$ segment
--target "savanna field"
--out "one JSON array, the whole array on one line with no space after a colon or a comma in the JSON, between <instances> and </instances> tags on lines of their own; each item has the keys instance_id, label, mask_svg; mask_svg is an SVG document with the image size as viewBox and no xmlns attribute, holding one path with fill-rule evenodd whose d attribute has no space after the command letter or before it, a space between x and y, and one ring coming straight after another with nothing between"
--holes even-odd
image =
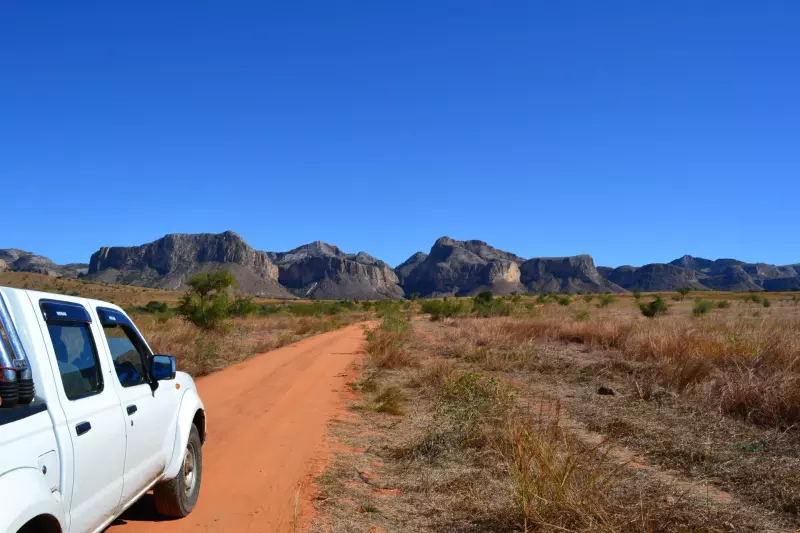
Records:
<instances>
[{"instance_id":1,"label":"savanna field","mask_svg":"<svg viewBox=\"0 0 800 533\"><path fill-rule=\"evenodd\" d=\"M1 284L110 300L129 310L155 352L175 354L180 369L200 376L302 338L358 322L370 323L360 377L350 384L353 400L346 417L336 420L330 429L342 448L319 481L314 532L441 531L464 532L514 531L649 532L797 531L800 527L800 293L680 293L608 295L524 295L393 302L325 302L252 300L231 294L218 323L198 325L178 312L186 293L60 280L32 274L5 273Z\"/></svg>"}]
</instances>

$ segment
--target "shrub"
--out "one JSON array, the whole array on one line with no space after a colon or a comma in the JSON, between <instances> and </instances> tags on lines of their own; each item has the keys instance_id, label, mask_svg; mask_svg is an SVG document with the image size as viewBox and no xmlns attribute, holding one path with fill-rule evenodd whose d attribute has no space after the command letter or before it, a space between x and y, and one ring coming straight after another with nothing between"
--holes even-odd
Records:
<instances>
[{"instance_id":1,"label":"shrub","mask_svg":"<svg viewBox=\"0 0 800 533\"><path fill-rule=\"evenodd\" d=\"M564 306L568 306L571 304L571 300L569 296L566 296L557 298L558 305Z\"/></svg>"},{"instance_id":2,"label":"shrub","mask_svg":"<svg viewBox=\"0 0 800 533\"><path fill-rule=\"evenodd\" d=\"M716 302L716 307L720 309L730 308L731 302L727 300L721 300Z\"/></svg>"},{"instance_id":3,"label":"shrub","mask_svg":"<svg viewBox=\"0 0 800 533\"><path fill-rule=\"evenodd\" d=\"M226 270L222 269L212 272L206 272L193 276L188 282L190 289L181 299L177 311L179 315L203 329L218 329L224 326L225 319L229 317L229 301L227 289L237 286L236 280L232 274Z\"/></svg>"},{"instance_id":4,"label":"shrub","mask_svg":"<svg viewBox=\"0 0 800 533\"><path fill-rule=\"evenodd\" d=\"M742 299L746 302L761 303L761 299L759 295L751 293L752 294L745 295Z\"/></svg>"},{"instance_id":5,"label":"shrub","mask_svg":"<svg viewBox=\"0 0 800 533\"><path fill-rule=\"evenodd\" d=\"M765 296L762 301L762 305L764 308L768 308L771 307L771 303Z\"/></svg>"},{"instance_id":6,"label":"shrub","mask_svg":"<svg viewBox=\"0 0 800 533\"><path fill-rule=\"evenodd\" d=\"M255 313L258 309L258 307L253 301L252 297L246 296L238 297L230 304L229 312L232 316L245 317Z\"/></svg>"},{"instance_id":7,"label":"shrub","mask_svg":"<svg viewBox=\"0 0 800 533\"><path fill-rule=\"evenodd\" d=\"M682 301L683 301L686 296L690 291L691 293L691 289L687 287L683 287L678 289L678 294L681 302Z\"/></svg>"},{"instance_id":8,"label":"shrub","mask_svg":"<svg viewBox=\"0 0 800 533\"><path fill-rule=\"evenodd\" d=\"M154 301L149 301L142 309L146 311L152 313L167 312L169 308L167 303Z\"/></svg>"},{"instance_id":9,"label":"shrub","mask_svg":"<svg viewBox=\"0 0 800 533\"><path fill-rule=\"evenodd\" d=\"M584 301L588 304L592 302L593 296L594 295L588 294L584 296Z\"/></svg>"},{"instance_id":10,"label":"shrub","mask_svg":"<svg viewBox=\"0 0 800 533\"><path fill-rule=\"evenodd\" d=\"M695 317L699 316L704 315L711 311L714 305L711 301L702 299L697 299L694 304L693 313Z\"/></svg>"},{"instance_id":11,"label":"shrub","mask_svg":"<svg viewBox=\"0 0 800 533\"><path fill-rule=\"evenodd\" d=\"M475 304L490 304L493 299L493 294L489 291L483 291L479 293L474 297Z\"/></svg>"},{"instance_id":12,"label":"shrub","mask_svg":"<svg viewBox=\"0 0 800 533\"><path fill-rule=\"evenodd\" d=\"M604 308L617 300L613 295L608 294L604 294L599 296L599 302L597 305L598 308Z\"/></svg>"},{"instance_id":13,"label":"shrub","mask_svg":"<svg viewBox=\"0 0 800 533\"><path fill-rule=\"evenodd\" d=\"M423 302L421 308L422 312L431 315L431 320L436 321L442 318L453 318L459 316L463 316L469 313L470 307L467 301L455 299L447 299L443 300L428 300Z\"/></svg>"},{"instance_id":14,"label":"shrub","mask_svg":"<svg viewBox=\"0 0 800 533\"><path fill-rule=\"evenodd\" d=\"M638 290L634 290L633 293L633 297L638 301L641 297L641 292Z\"/></svg>"},{"instance_id":15,"label":"shrub","mask_svg":"<svg viewBox=\"0 0 800 533\"><path fill-rule=\"evenodd\" d=\"M656 295L655 299L648 303L639 305L641 311L643 315L649 318L654 318L659 315L664 314L668 311L668 306L661 297L657 296Z\"/></svg>"}]
</instances>

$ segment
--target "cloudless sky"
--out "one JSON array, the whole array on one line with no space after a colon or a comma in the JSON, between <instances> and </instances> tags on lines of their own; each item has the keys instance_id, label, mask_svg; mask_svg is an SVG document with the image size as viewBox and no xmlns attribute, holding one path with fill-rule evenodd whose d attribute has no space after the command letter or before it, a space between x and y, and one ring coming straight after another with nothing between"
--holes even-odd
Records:
<instances>
[{"instance_id":1,"label":"cloudless sky","mask_svg":"<svg viewBox=\"0 0 800 533\"><path fill-rule=\"evenodd\" d=\"M800 1L474 1L470 0L336 1L8 1L0 6L0 248L19 247L63 262L85 262L100 245L142 245L168 233L236 231L258 250L281 251L320 239L353 253L362 249L394 265L418 250L427 251L438 236L480 240L527 257L590 253L601 266L669 261L684 254L786 264L800 262Z\"/></svg>"}]
</instances>

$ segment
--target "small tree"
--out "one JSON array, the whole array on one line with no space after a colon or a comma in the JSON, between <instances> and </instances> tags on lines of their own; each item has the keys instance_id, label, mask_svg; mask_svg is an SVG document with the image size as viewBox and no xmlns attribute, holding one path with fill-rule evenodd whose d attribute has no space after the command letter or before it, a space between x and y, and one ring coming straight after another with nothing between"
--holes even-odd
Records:
<instances>
[{"instance_id":1,"label":"small tree","mask_svg":"<svg viewBox=\"0 0 800 533\"><path fill-rule=\"evenodd\" d=\"M688 295L691 290L690 288L686 287L682 287L678 289L679 298L682 302L687 295Z\"/></svg>"},{"instance_id":2,"label":"small tree","mask_svg":"<svg viewBox=\"0 0 800 533\"><path fill-rule=\"evenodd\" d=\"M592 300L594 295L588 294L584 296L584 299L587 304L589 304Z\"/></svg>"},{"instance_id":3,"label":"small tree","mask_svg":"<svg viewBox=\"0 0 800 533\"><path fill-rule=\"evenodd\" d=\"M639 305L641 311L643 315L649 318L654 318L659 315L664 314L668 311L668 306L661 297L657 296L656 295L655 299L648 303Z\"/></svg>"},{"instance_id":4,"label":"small tree","mask_svg":"<svg viewBox=\"0 0 800 533\"><path fill-rule=\"evenodd\" d=\"M640 300L641 296L641 292L638 290L634 290L633 292L633 296L637 301Z\"/></svg>"},{"instance_id":5,"label":"small tree","mask_svg":"<svg viewBox=\"0 0 800 533\"><path fill-rule=\"evenodd\" d=\"M177 311L179 315L203 329L217 329L223 326L225 320L229 315L229 300L227 289L231 287L237 287L236 279L229 271L222 269L212 272L206 272L195 275L188 282L190 289L181 299Z\"/></svg>"}]
</instances>

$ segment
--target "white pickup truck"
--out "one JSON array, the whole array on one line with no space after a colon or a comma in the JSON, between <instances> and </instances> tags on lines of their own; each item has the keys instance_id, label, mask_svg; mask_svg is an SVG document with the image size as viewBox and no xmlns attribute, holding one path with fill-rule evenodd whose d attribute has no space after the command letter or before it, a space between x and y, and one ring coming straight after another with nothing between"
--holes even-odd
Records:
<instances>
[{"instance_id":1,"label":"white pickup truck","mask_svg":"<svg viewBox=\"0 0 800 533\"><path fill-rule=\"evenodd\" d=\"M202 472L201 448L206 436L205 411L191 376L175 370L175 359L167 355L154 355L132 321L120 307L101 301L0 287L0 533L77 533L101 531L148 490L154 489L156 509L163 514L180 518L191 512L198 498Z\"/></svg>"}]
</instances>

